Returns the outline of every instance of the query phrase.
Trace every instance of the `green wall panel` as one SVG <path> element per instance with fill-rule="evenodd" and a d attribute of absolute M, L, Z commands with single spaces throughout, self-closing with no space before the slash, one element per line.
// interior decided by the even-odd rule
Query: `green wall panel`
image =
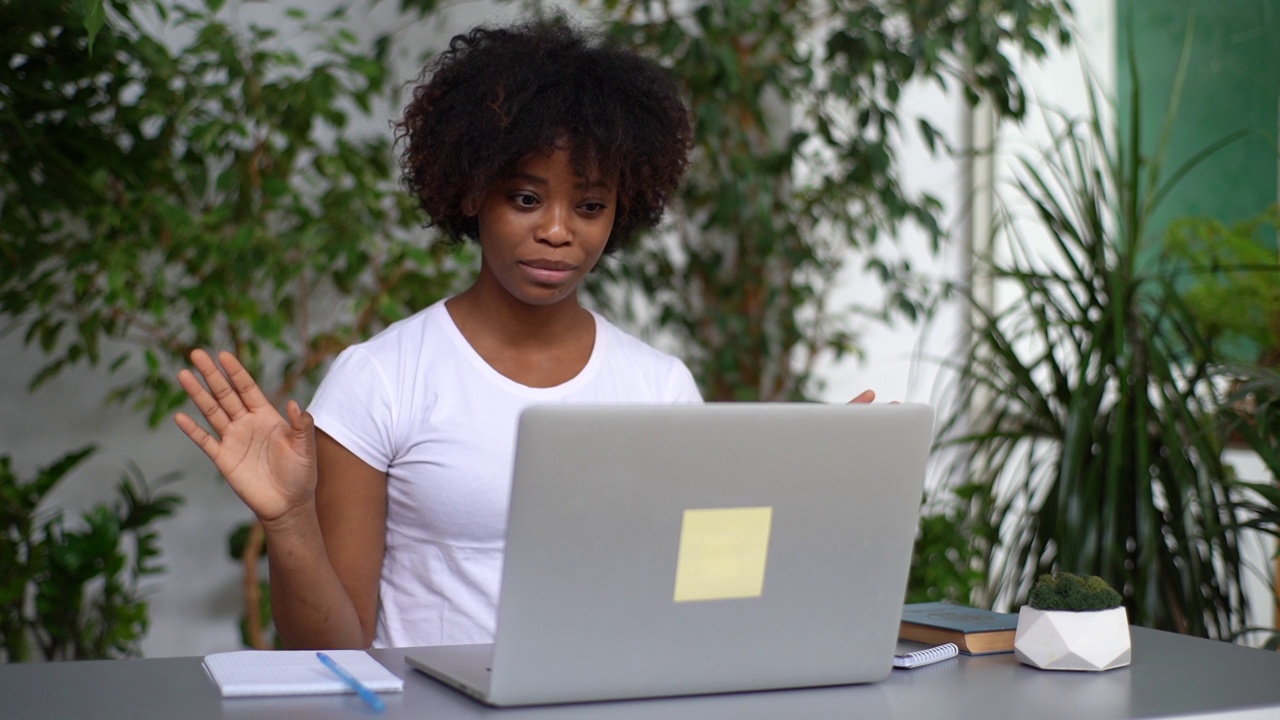
<path fill-rule="evenodd" d="M 1220 151 L 1189 174 L 1166 200 L 1152 229 L 1158 231 L 1171 219 L 1184 216 L 1208 216 L 1230 221 L 1253 217 L 1278 200 L 1278 163 L 1276 137 L 1280 126 L 1280 0 L 1117 0 L 1117 87 L 1122 127 L 1126 127 L 1130 111 L 1129 42 L 1131 38 L 1138 65 L 1144 148 L 1155 148 L 1167 109 L 1190 18 L 1195 14 L 1190 61 L 1165 165 L 1167 173 L 1211 143 L 1237 130 L 1248 130 L 1256 133 Z M 1274 235 L 1259 240 L 1275 248 Z"/>

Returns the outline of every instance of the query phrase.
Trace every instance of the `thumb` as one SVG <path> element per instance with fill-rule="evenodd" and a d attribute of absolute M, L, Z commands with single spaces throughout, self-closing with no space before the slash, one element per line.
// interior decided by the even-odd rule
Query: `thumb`
<path fill-rule="evenodd" d="M 302 449 L 307 456 L 314 458 L 315 454 L 315 444 L 314 417 L 308 412 L 303 411 L 298 403 L 294 400 L 289 400 L 287 407 L 287 411 L 292 435 L 295 442 L 301 445 Z"/>

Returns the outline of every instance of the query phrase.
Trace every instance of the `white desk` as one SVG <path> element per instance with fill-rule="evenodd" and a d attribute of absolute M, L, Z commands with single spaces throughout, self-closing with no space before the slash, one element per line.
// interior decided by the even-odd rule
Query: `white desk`
<path fill-rule="evenodd" d="M 1099 674 L 1039 671 L 1019 664 L 1011 654 L 959 658 L 916 670 L 895 670 L 887 681 L 874 685 L 670 699 L 500 710 L 487 708 L 405 666 L 400 650 L 373 650 L 374 657 L 407 680 L 404 694 L 384 694 L 388 710 L 380 717 L 440 720 L 639 720 L 643 719 L 788 720 L 855 718 L 1062 720 L 1102 720 L 1186 716 L 1256 720 L 1280 718 L 1280 654 L 1140 628 L 1133 628 L 1133 665 Z M 203 670 L 199 657 L 17 665 L 0 665 L 0 717 L 15 720 L 214 718 L 347 718 L 376 716 L 353 695 L 223 700 Z"/>

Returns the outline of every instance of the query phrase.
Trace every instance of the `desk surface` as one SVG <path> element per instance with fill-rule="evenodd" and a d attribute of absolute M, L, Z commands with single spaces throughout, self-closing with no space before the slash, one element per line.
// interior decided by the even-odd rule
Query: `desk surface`
<path fill-rule="evenodd" d="M 384 718 L 554 720 L 622 720 L 662 718 L 733 720 L 866 717 L 871 718 L 1007 718 L 1013 720 L 1102 720 L 1180 716 L 1206 716 L 1248 720 L 1280 717 L 1280 653 L 1133 627 L 1133 665 L 1103 673 L 1043 672 L 1021 665 L 1009 654 L 959 658 L 923 668 L 894 671 L 886 681 L 872 685 L 502 710 L 487 708 L 407 667 L 401 650 L 374 650 L 372 655 L 406 680 L 405 693 L 382 695 L 388 703 Z M 347 718 L 373 715 L 354 695 L 266 698 L 222 699 L 203 670 L 200 657 L 14 665 L 0 665 L 0 717 L 20 719 L 209 718 Z"/>

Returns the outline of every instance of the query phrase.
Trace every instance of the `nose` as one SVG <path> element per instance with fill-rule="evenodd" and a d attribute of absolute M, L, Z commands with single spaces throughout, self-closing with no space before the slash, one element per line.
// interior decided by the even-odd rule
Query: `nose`
<path fill-rule="evenodd" d="M 564 207 L 557 203 L 549 203 L 542 214 L 541 222 L 537 230 L 537 240 L 557 247 L 570 243 L 572 239 L 572 232 L 569 224 L 572 217 L 572 209 Z"/>

